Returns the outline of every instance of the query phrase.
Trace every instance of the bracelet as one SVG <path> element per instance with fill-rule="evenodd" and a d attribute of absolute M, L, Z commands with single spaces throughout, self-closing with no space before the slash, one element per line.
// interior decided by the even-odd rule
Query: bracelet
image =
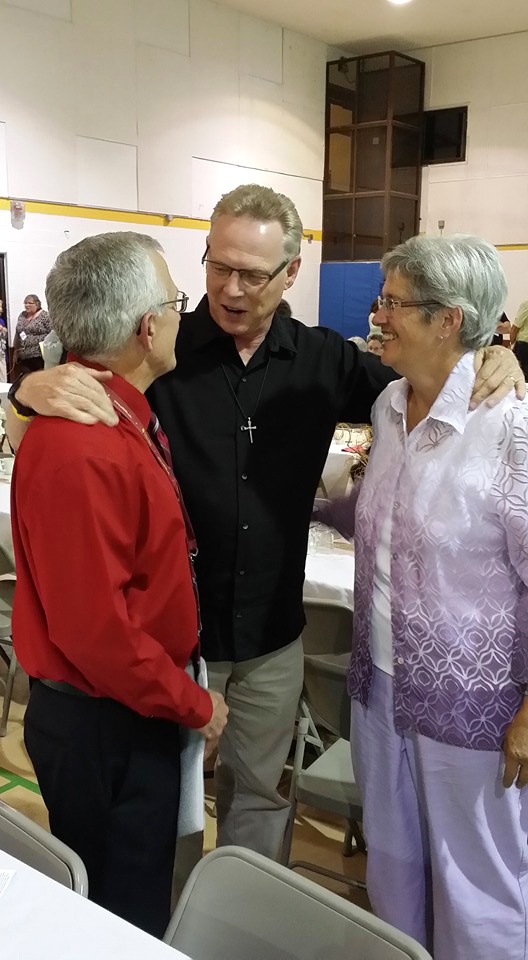
<path fill-rule="evenodd" d="M 32 408 L 25 405 L 16 399 L 16 394 L 25 376 L 27 376 L 27 372 L 24 372 L 12 383 L 8 392 L 8 399 L 16 415 L 22 420 L 28 420 L 37 414 Z"/>
<path fill-rule="evenodd" d="M 26 422 L 30 422 L 33 418 L 33 416 L 26 416 L 20 413 L 15 406 L 11 400 L 10 405 L 13 412 L 17 419 Z"/>

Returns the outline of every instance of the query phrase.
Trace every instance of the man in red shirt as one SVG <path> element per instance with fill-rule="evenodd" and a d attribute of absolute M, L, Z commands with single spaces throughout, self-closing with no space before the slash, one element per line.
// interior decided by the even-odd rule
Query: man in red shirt
<path fill-rule="evenodd" d="M 153 934 L 161 937 L 168 921 L 180 790 L 180 727 L 196 728 L 214 749 L 228 714 L 222 695 L 201 689 L 189 664 L 199 662 L 198 613 L 191 558 L 194 537 L 161 439 L 150 433 L 153 417 L 144 393 L 155 379 L 175 367 L 175 338 L 187 298 L 176 287 L 155 241 L 134 233 L 113 233 L 85 239 L 59 256 L 48 277 L 45 296 L 64 347 L 83 364 L 112 371 L 110 394 L 118 420 L 116 428 L 101 424 L 92 427 L 58 418 L 36 418 L 20 445 L 14 470 L 12 515 L 17 577 L 12 629 L 17 657 L 34 681 L 25 718 L 25 740 L 49 813 L 52 832 L 80 854 L 88 870 L 90 898 Z"/>

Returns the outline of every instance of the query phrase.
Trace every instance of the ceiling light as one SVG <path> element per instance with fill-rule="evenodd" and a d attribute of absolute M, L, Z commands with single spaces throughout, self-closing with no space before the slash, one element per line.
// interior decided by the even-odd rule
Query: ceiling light
<path fill-rule="evenodd" d="M 411 1 L 409 0 L 390 0 L 388 1 L 394 5 L 403 5 Z"/>

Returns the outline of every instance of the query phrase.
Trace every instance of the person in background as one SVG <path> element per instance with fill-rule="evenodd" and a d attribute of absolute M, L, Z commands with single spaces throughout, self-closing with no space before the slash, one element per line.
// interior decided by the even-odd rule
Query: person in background
<path fill-rule="evenodd" d="M 285 299 L 281 299 L 278 305 L 277 309 L 277 313 L 281 316 L 287 318 L 291 318 L 292 312 L 290 305 Z"/>
<path fill-rule="evenodd" d="M 383 351 L 383 338 L 382 334 L 370 333 L 367 339 L 367 348 L 368 352 L 372 353 L 378 356 L 381 356 Z"/>
<path fill-rule="evenodd" d="M 509 348 L 510 346 L 511 324 L 505 312 L 503 312 L 497 324 L 495 332 L 492 339 L 492 345 L 501 345 Z"/>
<path fill-rule="evenodd" d="M 528 300 L 521 303 L 518 310 L 515 318 L 511 324 L 510 338 L 512 347 L 523 372 L 525 379 L 528 379 Z"/>
<path fill-rule="evenodd" d="M 371 305 L 368 319 L 369 329 L 369 334 L 380 334 L 381 332 L 380 328 L 375 323 L 376 314 L 379 308 L 379 299 L 377 296 L 373 301 Z"/>
<path fill-rule="evenodd" d="M 40 300 L 35 294 L 25 296 L 24 303 L 24 309 L 18 317 L 13 348 L 14 352 L 14 378 L 25 372 L 29 372 L 43 369 L 44 364 L 40 349 L 40 343 L 49 333 L 51 329 L 51 321 L 48 311 L 44 310 Z"/>
<path fill-rule="evenodd" d="M 88 238 L 60 254 L 47 279 L 46 294 L 62 344 L 107 387 L 116 428 L 100 423 L 91 427 L 64 419 L 39 417 L 31 424 L 16 454 L 13 481 L 12 521 L 17 575 L 13 615 L 13 638 L 17 658 L 33 681 L 24 722 L 24 739 L 49 813 L 51 832 L 79 854 L 87 867 L 90 899 L 160 938 L 168 925 L 180 792 L 180 754 L 188 727 L 199 732 L 213 750 L 226 722 L 227 710 L 222 695 L 199 687 L 199 620 L 192 564 L 194 537 L 157 421 L 144 395 L 154 380 L 175 367 L 175 336 L 188 298 L 176 288 L 156 241 L 143 235 L 116 232 Z"/>
<path fill-rule="evenodd" d="M 364 338 L 357 336 L 353 336 L 348 338 L 348 342 L 354 343 L 358 349 L 362 352 L 367 352 L 367 342 Z"/>
<path fill-rule="evenodd" d="M 303 673 L 303 581 L 309 526 L 315 494 L 337 422 L 368 422 L 373 401 L 395 374 L 334 331 L 281 317 L 276 311 L 284 292 L 294 284 L 301 264 L 302 223 L 292 200 L 266 187 L 252 184 L 238 187 L 221 198 L 213 212 L 204 258 L 207 294 L 192 314 L 183 316 L 177 342 L 177 367 L 151 387 L 149 398 L 169 439 L 173 459 L 200 548 L 197 565 L 203 625 L 202 650 L 208 665 L 210 686 L 225 693 L 230 712 L 226 730 L 220 741 L 216 771 L 218 844 L 240 844 L 275 859 L 280 851 L 290 806 L 277 790 L 291 744 Z M 107 400 L 100 385 L 76 365 L 30 374 L 12 388 L 11 400 L 26 413 L 66 416 L 89 423 L 110 422 Z M 525 385 L 514 357 L 502 348 L 488 348 L 473 398 L 475 403 L 497 390 L 500 398 L 511 386 L 512 376 Z M 25 424 L 12 416 L 7 434 L 15 447 Z M 310 423 L 310 443 L 307 448 L 305 431 L 294 429 L 298 423 Z M 476 369 L 484 357 L 478 353 Z"/>
<path fill-rule="evenodd" d="M 348 682 L 352 702 L 351 735 L 354 769 L 363 798 L 368 893 L 375 913 L 427 946 L 437 960 L 525 960 L 528 889 L 528 557 L 528 402 L 517 400 L 513 389 L 497 406 L 467 410 L 474 381 L 474 351 L 489 342 L 506 298 L 506 281 L 495 247 L 477 237 L 415 237 L 386 254 L 381 262 L 385 279 L 378 319 L 384 338 L 382 361 L 403 375 L 383 392 L 373 408 L 374 439 L 363 484 L 355 489 L 348 504 L 336 504 L 325 517 L 350 535 L 355 520 L 356 577 L 353 643 Z"/>
<path fill-rule="evenodd" d="M 7 320 L 4 314 L 4 309 L 3 300 L 0 299 L 0 382 L 7 382 L 8 356 L 8 335 Z"/>

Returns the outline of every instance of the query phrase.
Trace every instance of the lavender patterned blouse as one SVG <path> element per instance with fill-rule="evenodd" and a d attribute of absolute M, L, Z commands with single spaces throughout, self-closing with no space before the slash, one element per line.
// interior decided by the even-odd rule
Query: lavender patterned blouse
<path fill-rule="evenodd" d="M 500 749 L 505 730 L 519 706 L 528 676 L 528 402 L 515 400 L 513 392 L 492 409 L 481 404 L 475 411 L 467 411 L 474 380 L 473 353 L 469 352 L 457 363 L 426 419 L 406 435 L 407 380 L 394 381 L 384 391 L 373 408 L 374 441 L 364 482 L 357 497 L 355 517 L 356 574 L 353 649 L 348 680 L 350 696 L 368 705 L 372 665 L 369 649 L 371 607 L 376 546 L 388 503 L 392 505 L 391 562 L 395 729 L 414 730 L 431 738 L 457 746 L 485 750 Z"/>

